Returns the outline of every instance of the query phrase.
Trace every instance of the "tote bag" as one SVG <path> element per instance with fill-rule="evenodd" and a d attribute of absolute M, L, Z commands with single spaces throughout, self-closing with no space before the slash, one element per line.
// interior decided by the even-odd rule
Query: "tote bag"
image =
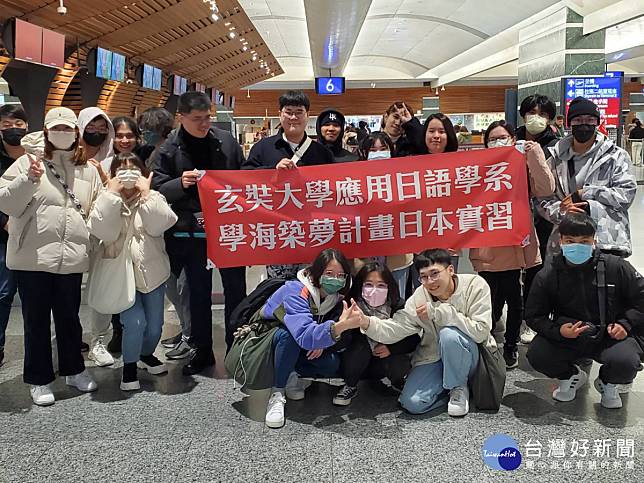
<path fill-rule="evenodd" d="M 498 411 L 500 407 L 503 396 L 506 377 L 506 365 L 501 350 L 497 348 L 492 349 L 488 348 L 486 343 L 478 344 L 479 352 L 479 362 L 474 374 L 470 379 L 470 387 L 475 405 L 479 410 L 491 410 Z"/>
<path fill-rule="evenodd" d="M 130 248 L 134 222 L 132 218 L 121 253 L 115 258 L 109 258 L 97 257 L 94 261 L 90 274 L 87 287 L 88 299 L 88 305 L 99 313 L 106 314 L 118 314 L 132 307 L 135 303 L 136 289 L 134 271 Z"/>

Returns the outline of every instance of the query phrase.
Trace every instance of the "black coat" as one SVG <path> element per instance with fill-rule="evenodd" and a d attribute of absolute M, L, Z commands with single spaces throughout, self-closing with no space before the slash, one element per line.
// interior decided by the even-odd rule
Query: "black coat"
<path fill-rule="evenodd" d="M 321 112 L 317 119 L 316 130 L 318 138 L 318 142 L 331 151 L 333 155 L 335 163 L 339 163 L 355 161 L 359 160 L 359 156 L 343 148 L 343 140 L 345 132 L 345 123 L 344 116 L 336 110 L 329 110 Z M 331 143 L 326 142 L 322 134 L 321 129 L 322 127 L 320 123 L 327 112 L 336 112 L 341 116 L 339 120 L 340 128 L 340 132 L 335 142 Z"/>
<path fill-rule="evenodd" d="M 190 171 L 196 169 L 221 170 L 239 170 L 244 160 L 243 154 L 240 146 L 229 132 L 213 127 L 207 135 L 211 155 L 209 159 L 194 161 L 187 149 L 182 135 L 183 130 L 179 129 L 170 134 L 166 141 L 152 156 L 150 163 L 154 172 L 152 183 L 152 188 L 160 192 L 164 196 L 179 219 L 172 231 L 182 231 L 191 232 L 203 230 L 198 224 L 194 214 L 202 211 L 196 184 L 185 190 L 182 184 L 181 177 L 184 171 Z"/>
<path fill-rule="evenodd" d="M 559 140 L 556 135 L 548 125 L 545 130 L 534 140 L 539 143 L 545 154 L 547 147 L 551 147 L 555 145 Z M 526 140 L 526 133 L 527 131 L 525 125 L 518 127 L 516 133 L 516 140 Z"/>
<path fill-rule="evenodd" d="M 425 154 L 428 154 L 428 150 L 425 141 L 425 131 L 423 126 L 416 117 L 413 117 L 409 122 L 402 124 L 403 134 L 394 145 L 396 151 L 391 155 L 394 157 L 402 157 Z"/>
<path fill-rule="evenodd" d="M 560 326 L 566 323 L 579 321 L 590 322 L 599 326 L 600 322 L 597 268 L 600 259 L 604 260 L 606 265 L 607 305 L 607 324 L 616 322 L 622 325 L 629 334 L 637 338 L 641 345 L 644 341 L 644 279 L 627 261 L 622 258 L 597 252 L 591 261 L 578 267 L 572 267 L 566 263 L 562 255 L 558 255 L 537 274 L 534 280 L 528 297 L 525 316 L 527 324 L 540 335 L 555 341 L 567 340 L 559 333 Z"/>
<path fill-rule="evenodd" d="M 291 159 L 294 153 L 289 143 L 283 139 L 282 130 L 275 135 L 265 138 L 261 140 L 252 147 L 247 160 L 243 165 L 243 169 L 274 169 L 283 158 Z M 297 166 L 309 166 L 327 164 L 332 164 L 334 160 L 333 154 L 324 146 L 317 142 L 313 142 L 299 161 Z"/>

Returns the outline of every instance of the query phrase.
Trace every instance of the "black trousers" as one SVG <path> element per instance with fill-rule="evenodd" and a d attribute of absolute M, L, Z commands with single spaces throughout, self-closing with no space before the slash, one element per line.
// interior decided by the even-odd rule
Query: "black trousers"
<path fill-rule="evenodd" d="M 527 353 L 527 358 L 534 369 L 552 378 L 563 380 L 568 379 L 576 372 L 573 366 L 574 361 L 584 358 L 590 358 L 602 364 L 599 373 L 601 379 L 604 383 L 621 384 L 628 384 L 632 382 L 641 367 L 642 349 L 633 337 L 628 337 L 621 341 L 614 340 L 607 335 L 601 340 L 596 342 L 582 336 L 577 339 L 571 339 L 559 342 L 537 335 L 531 344 Z"/>
<path fill-rule="evenodd" d="M 52 313 L 54 320 L 58 352 L 59 372 L 61 376 L 77 375 L 85 370 L 84 360 L 81 354 L 82 330 L 79 317 L 81 293 L 82 274 L 54 274 L 45 272 L 25 271 L 14 271 L 21 300 L 24 325 L 25 358 L 23 379 L 26 384 L 43 385 L 51 383 L 56 378 L 53 369 L 50 326 Z"/>
<path fill-rule="evenodd" d="M 491 293 L 493 330 L 502 315 L 503 308 L 506 303 L 508 307 L 505 336 L 505 348 L 516 347 L 519 339 L 520 327 L 522 322 L 524 305 L 523 303 L 521 281 L 521 270 L 509 270 L 507 271 L 495 272 L 483 271 L 478 274 L 483 277 L 489 285 Z"/>
<path fill-rule="evenodd" d="M 172 271 L 178 278 L 182 270 L 185 270 L 187 282 L 190 290 L 191 336 L 190 344 L 199 349 L 212 350 L 213 341 L 212 334 L 212 272 L 207 268 L 207 247 L 206 240 L 201 238 L 176 238 L 171 236 L 166 238 L 166 248 L 170 261 Z M 229 321 L 231 313 L 246 296 L 245 267 L 219 268 L 222 280 L 225 302 L 225 314 L 226 342 L 228 349 L 233 342 L 233 333 L 229 326 Z"/>
<path fill-rule="evenodd" d="M 352 338 L 351 344 L 345 351 L 341 353 L 342 371 L 345 382 L 348 386 L 356 387 L 361 378 L 381 379 L 387 377 L 393 385 L 399 388 L 403 387 L 405 378 L 411 368 L 410 359 L 410 354 L 393 354 L 388 357 L 383 359 L 372 355 L 372 351 L 365 334 L 355 334 Z"/>

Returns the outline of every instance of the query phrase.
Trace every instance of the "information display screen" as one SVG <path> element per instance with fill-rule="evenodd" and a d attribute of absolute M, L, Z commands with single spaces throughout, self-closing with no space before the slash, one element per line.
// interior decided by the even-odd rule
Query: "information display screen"
<path fill-rule="evenodd" d="M 591 100 L 598 106 L 601 114 L 600 124 L 604 124 L 606 128 L 617 128 L 619 125 L 621 110 L 622 78 L 618 76 L 603 76 L 599 77 L 568 77 L 562 79 L 562 87 L 564 88 L 565 118 L 567 120 L 568 109 L 571 101 L 577 97 L 581 96 Z"/>
<path fill-rule="evenodd" d="M 123 82 L 125 78 L 125 56 L 117 53 L 112 53 L 111 74 L 111 79 L 119 82 Z"/>
<path fill-rule="evenodd" d="M 316 79 L 316 93 L 320 95 L 337 95 L 345 93 L 345 77 L 320 77 Z"/>
<path fill-rule="evenodd" d="M 112 71 L 112 57 L 113 53 L 111 51 L 98 47 L 96 53 L 96 76 L 106 79 L 110 80 Z"/>

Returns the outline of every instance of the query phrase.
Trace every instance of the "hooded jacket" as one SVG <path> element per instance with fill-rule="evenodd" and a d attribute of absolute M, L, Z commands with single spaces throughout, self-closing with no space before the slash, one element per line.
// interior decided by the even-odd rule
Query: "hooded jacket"
<path fill-rule="evenodd" d="M 599 302 L 597 268 L 600 260 L 604 260 L 606 265 L 607 304 L 606 323 L 616 322 L 623 326 L 629 335 L 639 339 L 640 345 L 644 346 L 644 278 L 624 259 L 596 251 L 592 260 L 582 265 L 575 267 L 568 265 L 561 254 L 557 256 L 536 275 L 527 301 L 525 318 L 528 325 L 540 335 L 554 341 L 563 342 L 567 340 L 560 333 L 560 326 L 570 322 L 582 321 L 600 325 Z"/>
<path fill-rule="evenodd" d="M 0 210 L 9 215 L 9 238 L 7 248 L 7 265 L 10 269 L 65 274 L 86 272 L 89 268 L 90 237 L 86 222 L 60 183 L 45 164 L 43 176 L 34 183 L 27 176 L 32 156 L 42 156 L 44 137 L 41 131 L 24 136 L 22 144 L 27 153 L 14 162 L 0 179 Z M 97 170 L 91 165 L 74 165 L 72 160 L 73 152 L 56 150 L 50 159 L 58 173 L 68 185 L 80 202 L 85 212 L 89 213 L 97 197 L 102 190 L 102 184 Z"/>
<path fill-rule="evenodd" d="M 89 107 L 80 111 L 78 118 L 78 126 L 81 138 L 81 139 L 88 124 L 96 118 L 101 117 L 106 120 L 108 129 L 108 134 L 105 140 L 101 145 L 96 155 L 92 158 L 99 162 L 101 162 L 113 155 L 113 145 L 115 137 L 115 131 L 110 119 L 104 111 L 97 107 Z"/>
<path fill-rule="evenodd" d="M 320 296 L 320 289 L 313 285 L 303 269 L 298 274 L 298 280 L 288 281 L 271 296 L 261 310 L 261 316 L 266 319 L 276 319 L 275 312 L 282 305 L 285 311 L 283 323 L 301 348 L 307 350 L 326 349 L 336 344 L 330 333 L 331 325 L 337 318 L 343 297 L 338 294 L 328 295 L 322 302 Z"/>
<path fill-rule="evenodd" d="M 316 130 L 318 138 L 318 142 L 326 147 L 333 153 L 334 161 L 336 163 L 349 162 L 358 160 L 359 156 L 343 148 L 343 142 L 345 131 L 345 118 L 339 111 L 332 109 L 328 109 L 324 111 L 317 117 Z M 340 126 L 340 132 L 336 141 L 332 143 L 328 143 L 324 138 L 321 131 L 322 126 L 321 122 L 330 114 L 334 114 L 338 117 L 337 122 Z"/>
<path fill-rule="evenodd" d="M 546 156 L 550 155 L 548 160 L 555 179 L 555 191 L 553 195 L 539 199 L 539 209 L 542 216 L 555 225 L 548 244 L 548 254 L 559 254 L 559 234 L 558 225 L 564 216 L 560 211 L 561 200 L 579 188 L 582 200 L 588 202 L 590 209 L 590 215 L 598 225 L 596 237 L 598 249 L 622 251 L 628 257 L 632 252 L 628 210 L 635 198 L 637 186 L 634 175 L 630 173 L 630 157 L 626 151 L 618 147 L 601 133 L 596 133 L 597 138 L 591 149 L 582 155 L 586 170 L 585 179 L 576 181 L 577 186 L 570 186 L 568 161 L 573 159 L 575 154 L 572 150 L 573 136 L 569 135 L 559 141 L 555 146 L 548 148 Z"/>

